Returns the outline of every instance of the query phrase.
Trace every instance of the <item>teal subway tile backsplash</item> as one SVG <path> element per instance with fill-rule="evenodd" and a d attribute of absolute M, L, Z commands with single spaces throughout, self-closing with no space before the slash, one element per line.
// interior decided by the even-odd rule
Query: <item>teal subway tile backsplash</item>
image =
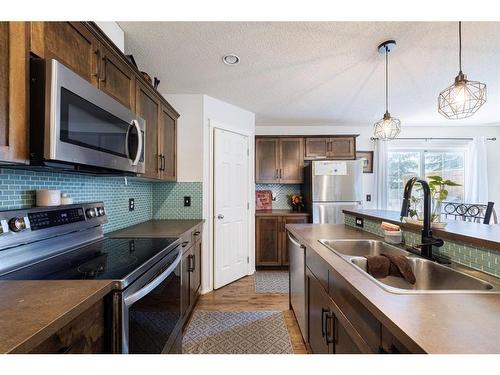
<path fill-rule="evenodd" d="M 288 196 L 291 195 L 297 194 L 301 195 L 301 184 L 256 184 L 255 190 L 271 190 L 273 194 L 273 199 L 275 199 L 272 203 L 272 209 L 291 209 L 291 205 L 289 204 L 289 200 Z"/>
<path fill-rule="evenodd" d="M 106 233 L 148 220 L 152 217 L 152 183 L 129 178 L 126 186 L 124 177 L 108 177 L 52 172 L 44 172 L 16 169 L 0 169 L 0 210 L 7 210 L 35 206 L 35 189 L 57 189 L 70 194 L 75 203 L 99 201 L 103 201 L 106 207 L 109 221 L 103 228 Z M 128 198 L 135 198 L 135 209 L 132 213 L 128 211 Z"/>
<path fill-rule="evenodd" d="M 153 184 L 153 194 L 154 198 L 153 207 L 153 219 L 198 219 L 202 218 L 202 182 L 177 182 L 175 183 L 157 183 Z M 191 196 L 191 206 L 185 208 L 183 204 L 185 196 Z"/>
<path fill-rule="evenodd" d="M 440 248 L 435 248 L 435 255 L 450 259 L 455 262 L 495 276 L 500 277 L 500 253 L 497 251 L 481 248 L 466 244 L 458 243 L 450 241 L 445 241 L 444 245 Z M 380 227 L 380 222 L 364 218 L 364 223 L 363 230 L 382 237 L 384 236 L 384 232 Z M 403 235 L 406 245 L 413 246 L 420 244 L 420 233 L 414 232 L 409 230 L 403 229 Z M 356 228 L 355 217 L 351 215 L 345 215 L 345 224 Z"/>
<path fill-rule="evenodd" d="M 35 189 L 57 189 L 70 194 L 75 203 L 98 201 L 103 201 L 106 207 L 109 221 L 103 228 L 106 233 L 156 218 L 161 219 L 197 219 L 202 218 L 202 183 L 171 183 L 151 182 L 129 177 L 125 185 L 125 177 L 110 177 L 27 170 L 0 168 L 0 210 L 9 210 L 35 206 Z M 192 198 L 191 207 L 183 207 L 183 198 L 189 194 Z M 128 211 L 128 198 L 135 198 L 135 211 Z"/>

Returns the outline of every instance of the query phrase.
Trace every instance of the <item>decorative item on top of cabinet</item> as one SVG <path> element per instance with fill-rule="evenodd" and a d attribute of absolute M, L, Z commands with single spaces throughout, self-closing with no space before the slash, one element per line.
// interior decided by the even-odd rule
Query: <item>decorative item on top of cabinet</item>
<path fill-rule="evenodd" d="M 297 184 L 303 182 L 304 153 L 303 138 L 299 137 L 289 137 L 285 138 L 275 137 L 256 137 L 256 148 L 255 152 L 256 158 L 256 183 L 272 183 Z"/>
<path fill-rule="evenodd" d="M 28 24 L 24 22 L 0 22 L 0 73 L 0 162 L 27 164 L 29 160 L 28 140 L 29 120 L 29 95 L 28 84 L 29 66 L 28 49 L 29 43 Z"/>
<path fill-rule="evenodd" d="M 256 220 L 256 266 L 288 266 L 289 261 L 285 225 L 291 223 L 307 223 L 309 216 L 307 213 L 290 215 L 274 215 L 271 213 L 266 213 L 262 215 L 257 213 Z"/>
<path fill-rule="evenodd" d="M 305 159 L 313 160 L 316 159 L 355 159 L 356 145 L 356 135 L 347 135 L 343 136 L 319 137 L 305 137 Z"/>

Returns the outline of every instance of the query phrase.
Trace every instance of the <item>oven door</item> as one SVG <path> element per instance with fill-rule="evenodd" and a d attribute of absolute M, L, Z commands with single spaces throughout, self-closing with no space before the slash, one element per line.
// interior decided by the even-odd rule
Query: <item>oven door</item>
<path fill-rule="evenodd" d="M 54 59 L 45 60 L 46 78 L 46 96 L 44 155 L 45 160 L 52 160 L 135 173 L 145 173 L 144 159 L 145 151 L 145 121 L 111 97 L 99 90 L 81 77 Z"/>
<path fill-rule="evenodd" d="M 138 280 L 133 283 L 122 293 L 121 304 L 121 353 L 147 353 L 151 354 L 175 352 L 179 350 L 174 348 L 175 340 L 180 333 L 182 327 L 181 312 L 181 268 L 180 263 L 182 254 L 178 246 Z"/>

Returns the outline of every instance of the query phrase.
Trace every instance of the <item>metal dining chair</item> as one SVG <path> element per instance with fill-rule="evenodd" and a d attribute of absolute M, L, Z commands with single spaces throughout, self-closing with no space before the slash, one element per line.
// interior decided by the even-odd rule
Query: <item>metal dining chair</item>
<path fill-rule="evenodd" d="M 497 224 L 497 218 L 494 208 L 493 210 L 494 202 L 489 202 L 486 204 L 470 204 L 459 202 L 443 202 L 442 214 L 447 218 L 451 218 L 458 220 L 487 224 L 494 223 L 492 224 Z"/>

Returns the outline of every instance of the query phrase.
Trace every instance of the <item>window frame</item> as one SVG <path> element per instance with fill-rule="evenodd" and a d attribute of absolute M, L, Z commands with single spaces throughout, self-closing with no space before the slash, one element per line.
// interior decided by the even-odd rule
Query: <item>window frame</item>
<path fill-rule="evenodd" d="M 459 151 L 463 152 L 464 158 L 463 164 L 464 166 L 463 170 L 464 176 L 463 194 L 465 200 L 467 185 L 466 187 L 467 175 L 467 170 L 469 155 L 468 142 L 451 142 L 454 144 L 443 144 L 441 141 L 440 144 L 432 145 L 427 142 L 423 143 L 420 142 L 407 145 L 399 143 L 387 146 L 387 159 L 389 162 L 389 153 L 394 152 L 419 152 L 419 177 L 425 177 L 425 152 L 444 152 Z M 385 192 L 385 198 L 388 207 L 390 196 L 389 181 L 386 181 Z"/>

